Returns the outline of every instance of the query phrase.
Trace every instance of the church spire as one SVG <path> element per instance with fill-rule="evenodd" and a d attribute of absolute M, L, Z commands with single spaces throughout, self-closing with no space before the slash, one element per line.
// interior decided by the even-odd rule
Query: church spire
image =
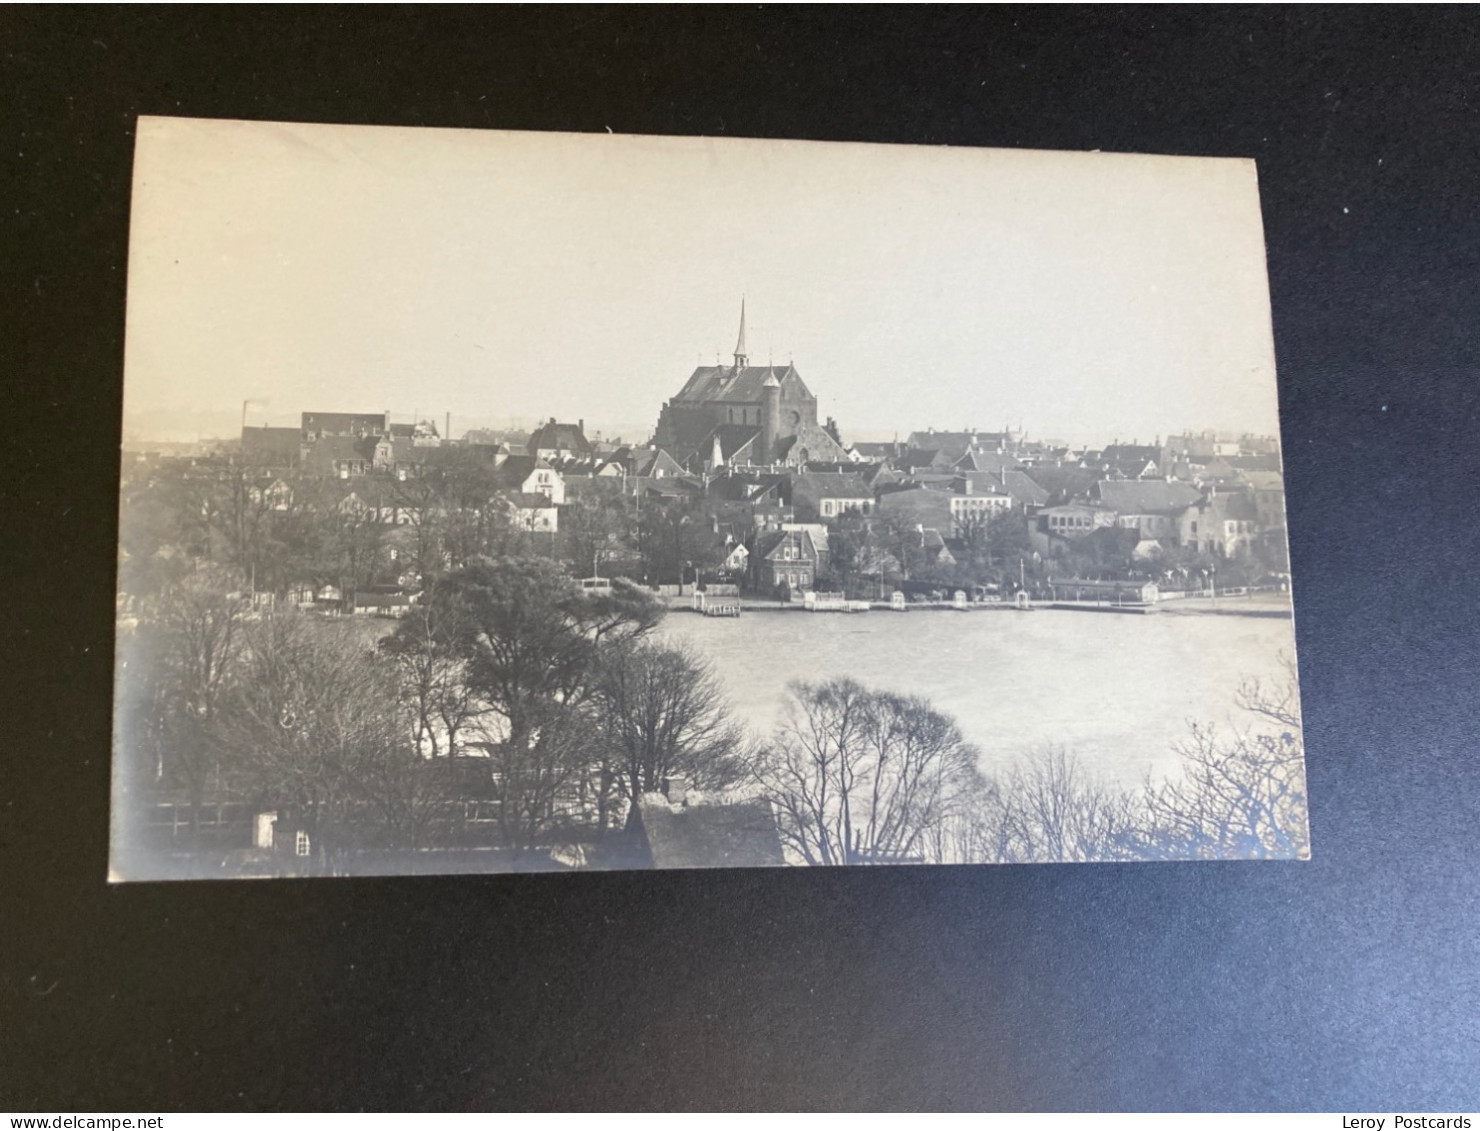
<path fill-rule="evenodd" d="M 742 302 L 739 332 L 734 356 L 736 371 L 748 366 L 748 357 L 745 340 L 745 301 L 742 295 Z"/>

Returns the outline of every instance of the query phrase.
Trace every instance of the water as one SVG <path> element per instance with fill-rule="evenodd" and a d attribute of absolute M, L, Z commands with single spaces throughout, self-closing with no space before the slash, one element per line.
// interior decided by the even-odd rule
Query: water
<path fill-rule="evenodd" d="M 760 734 L 775 727 L 790 680 L 850 676 L 869 687 L 922 695 L 957 720 L 967 738 L 982 750 L 982 768 L 991 774 L 1050 746 L 1067 748 L 1086 767 L 1110 783 L 1129 786 L 1177 771 L 1175 744 L 1187 737 L 1189 720 L 1245 728 L 1255 721 L 1234 702 L 1240 682 L 1251 676 L 1282 684 L 1281 652 L 1294 657 L 1293 626 L 1291 620 L 1216 616 L 1141 616 L 1038 610 L 1026 614 L 1002 611 L 962 613 L 918 610 L 902 614 L 879 611 L 853 615 L 750 611 L 738 619 L 707 618 L 680 611 L 667 616 L 659 631 L 666 639 L 688 642 L 713 663 L 737 716 Z"/>

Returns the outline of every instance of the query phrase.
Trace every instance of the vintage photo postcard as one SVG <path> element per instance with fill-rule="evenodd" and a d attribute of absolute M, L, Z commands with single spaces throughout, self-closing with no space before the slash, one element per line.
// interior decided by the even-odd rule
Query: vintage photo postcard
<path fill-rule="evenodd" d="M 139 121 L 131 227 L 122 452 L 111 876 L 116 880 L 567 870 L 1307 857 L 1306 801 L 1271 322 L 1256 172 L 1247 160 L 718 139 L 435 130 L 148 118 Z"/>

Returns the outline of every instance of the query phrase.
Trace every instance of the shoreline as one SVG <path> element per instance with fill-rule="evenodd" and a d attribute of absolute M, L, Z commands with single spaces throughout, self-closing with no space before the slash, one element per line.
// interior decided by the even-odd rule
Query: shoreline
<path fill-rule="evenodd" d="M 1059 601 L 1039 601 L 1024 609 L 1007 602 L 974 604 L 958 607 L 947 601 L 910 603 L 903 609 L 892 608 L 887 602 L 869 601 L 867 610 L 808 610 L 801 602 L 783 603 L 770 599 L 738 597 L 741 613 L 813 613 L 817 615 L 851 615 L 864 612 L 900 613 L 925 612 L 980 612 L 1013 613 L 1048 611 L 1191 617 L 1219 616 L 1293 619 L 1293 606 L 1288 594 L 1259 594 L 1224 597 L 1174 597 L 1152 604 L 1123 604 Z M 669 612 L 700 613 L 691 604 L 691 597 L 664 599 Z"/>

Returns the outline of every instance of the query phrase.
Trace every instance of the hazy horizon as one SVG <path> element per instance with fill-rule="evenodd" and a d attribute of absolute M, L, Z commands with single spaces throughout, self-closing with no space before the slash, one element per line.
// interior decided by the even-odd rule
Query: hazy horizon
<path fill-rule="evenodd" d="M 777 141 L 411 129 L 142 118 L 137 139 L 123 427 L 133 441 L 237 435 L 245 400 L 248 424 L 295 423 L 299 411 L 391 411 L 397 419 L 453 417 L 453 433 L 495 421 L 586 420 L 588 430 L 642 441 L 696 364 L 729 363 L 744 295 L 751 364 L 792 362 L 847 439 L 885 438 L 919 429 L 1013 428 L 1074 443 L 1141 440 L 1189 429 L 1278 434 L 1274 366 L 1262 233 L 1252 161 Z"/>

